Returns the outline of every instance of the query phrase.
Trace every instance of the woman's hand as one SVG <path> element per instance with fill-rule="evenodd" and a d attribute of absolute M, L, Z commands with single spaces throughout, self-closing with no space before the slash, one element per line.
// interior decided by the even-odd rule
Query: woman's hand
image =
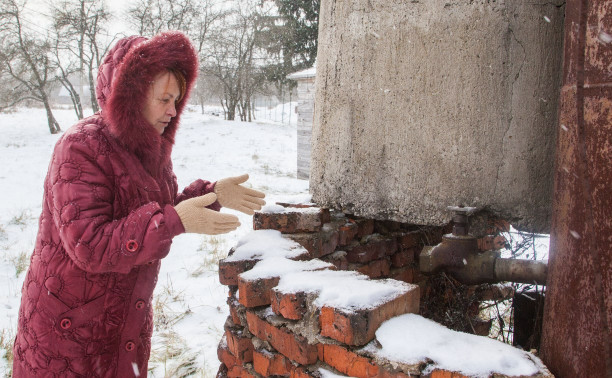
<path fill-rule="evenodd" d="M 249 179 L 248 173 L 240 176 L 221 179 L 216 183 L 214 191 L 217 195 L 217 199 L 222 206 L 237 210 L 249 215 L 253 215 L 255 210 L 260 210 L 264 204 L 265 193 L 252 189 L 250 189 L 240 185 Z"/>
<path fill-rule="evenodd" d="M 217 200 L 217 194 L 210 193 L 205 195 L 189 199 L 181 202 L 174 207 L 177 212 L 184 227 L 187 233 L 194 233 L 214 235 L 226 233 L 234 230 L 241 224 L 236 216 L 229 214 L 225 214 L 206 208 Z"/>

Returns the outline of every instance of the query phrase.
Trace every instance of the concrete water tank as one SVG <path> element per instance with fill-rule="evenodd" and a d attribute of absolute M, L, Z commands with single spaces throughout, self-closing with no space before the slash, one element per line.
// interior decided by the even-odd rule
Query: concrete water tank
<path fill-rule="evenodd" d="M 447 224 L 451 216 L 446 206 L 461 205 L 483 208 L 525 230 L 547 232 L 550 226 L 553 160 L 556 137 L 565 2 L 557 0 L 547 2 L 479 0 L 354 0 L 350 1 L 322 0 L 321 5 L 310 186 L 314 201 L 323 206 L 333 207 L 357 215 L 424 225 Z"/>

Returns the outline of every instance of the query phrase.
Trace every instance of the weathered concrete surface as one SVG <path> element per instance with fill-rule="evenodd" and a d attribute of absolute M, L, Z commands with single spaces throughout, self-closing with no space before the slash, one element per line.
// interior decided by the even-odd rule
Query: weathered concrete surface
<path fill-rule="evenodd" d="M 550 255 L 540 354 L 547 365 L 556 377 L 612 377 L 612 163 L 612 16 L 612 3 L 608 0 L 570 0 L 567 4 L 563 82 L 560 103 L 560 128 L 557 151 Z"/>
<path fill-rule="evenodd" d="M 420 224 L 440 225 L 450 221 L 449 204 L 485 207 L 522 228 L 535 231 L 548 231 L 550 223 L 553 161 L 555 142 L 563 30 L 564 2 L 559 0 L 547 2 L 478 0 L 356 0 L 350 1 L 322 0 L 321 5 L 310 187 L 316 203 L 364 216 Z"/>

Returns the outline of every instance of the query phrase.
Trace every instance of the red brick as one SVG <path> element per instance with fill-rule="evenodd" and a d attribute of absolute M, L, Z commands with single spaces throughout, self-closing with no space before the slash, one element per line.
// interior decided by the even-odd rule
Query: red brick
<path fill-rule="evenodd" d="M 390 263 L 389 259 L 384 258 L 378 260 L 372 261 L 366 265 L 363 266 L 357 269 L 357 271 L 373 279 L 384 277 L 388 277 L 391 263 Z"/>
<path fill-rule="evenodd" d="M 227 376 L 229 378 L 258 378 L 253 374 L 248 370 L 248 369 L 243 366 L 239 365 L 235 365 L 232 369 L 228 369 Z"/>
<path fill-rule="evenodd" d="M 253 349 L 254 349 L 251 337 L 246 337 L 243 332 L 236 328 L 227 328 L 225 334 L 228 348 L 232 355 L 236 357 L 241 364 L 253 361 Z"/>
<path fill-rule="evenodd" d="M 338 244 L 338 239 L 339 235 L 337 227 L 332 226 L 329 230 L 325 230 L 315 233 L 303 233 L 286 235 L 291 239 L 303 246 L 308 252 L 309 258 L 319 258 L 323 256 L 328 255 L 334 252 Z"/>
<path fill-rule="evenodd" d="M 269 323 L 265 320 L 260 318 L 257 314 L 251 311 L 247 311 L 247 320 L 249 331 L 259 338 L 268 341 L 270 345 L 280 353 L 292 360 L 300 364 L 305 365 L 314 364 L 317 360 L 317 350 L 316 345 L 310 345 L 304 337 L 294 334 L 284 327 L 278 328 Z"/>
<path fill-rule="evenodd" d="M 355 223 L 356 222 L 358 226 L 358 230 L 357 237 L 360 238 L 373 234 L 374 230 L 374 220 L 370 219 L 355 219 Z"/>
<path fill-rule="evenodd" d="M 306 311 L 306 294 L 302 292 L 294 293 L 283 293 L 272 288 L 270 297 L 271 299 L 271 308 L 276 314 L 282 316 L 287 319 L 296 320 L 301 320 Z"/>
<path fill-rule="evenodd" d="M 346 258 L 350 263 L 367 263 L 394 254 L 397 250 L 397 242 L 395 238 L 385 238 L 378 236 L 374 236 L 364 243 L 355 243 L 343 249 L 347 252 Z"/>
<path fill-rule="evenodd" d="M 359 231 L 359 227 L 355 221 L 349 219 L 346 223 L 340 226 L 338 231 L 339 233 L 338 245 L 341 246 L 349 245 L 353 241 L 357 235 Z"/>
<path fill-rule="evenodd" d="M 255 350 L 253 356 L 253 365 L 256 372 L 264 376 L 275 376 L 279 375 L 284 376 L 290 375 L 292 370 L 294 367 L 290 360 L 281 354 L 272 352 L 265 350 Z"/>
<path fill-rule="evenodd" d="M 339 345 L 325 344 L 317 344 L 318 354 L 318 359 L 326 363 L 340 372 L 348 376 L 360 378 L 373 377 L 378 376 L 379 371 L 379 367 L 376 365 L 368 358 L 360 356 L 349 350 Z"/>
<path fill-rule="evenodd" d="M 321 330 L 321 335 L 339 341 L 348 345 L 364 345 L 374 338 L 375 332 L 384 321 L 396 316 L 407 313 L 418 313 L 419 307 L 419 289 L 416 285 L 409 291 L 372 309 L 348 311 L 341 310 L 326 306 L 321 309 L 319 319 Z"/>
<path fill-rule="evenodd" d="M 221 284 L 226 285 L 238 285 L 238 275 L 253 268 L 253 267 L 259 260 L 249 260 L 227 261 L 224 259 L 219 261 L 219 279 Z"/>
<path fill-rule="evenodd" d="M 253 280 L 246 280 L 240 277 L 238 282 L 239 298 L 239 303 L 246 307 L 250 308 L 259 306 L 268 305 L 271 303 L 270 297 L 272 288 L 278 285 L 280 279 L 279 277 L 265 278 L 261 278 Z"/>
<path fill-rule="evenodd" d="M 415 249 L 419 249 L 419 247 L 414 247 L 408 248 L 404 250 L 400 250 L 391 256 L 391 263 L 392 267 L 399 268 L 407 266 L 411 264 L 415 261 Z"/>
<path fill-rule="evenodd" d="M 398 249 L 401 251 L 415 247 L 421 247 L 423 244 L 423 234 L 419 231 L 415 231 L 402 234 L 397 237 Z"/>
<path fill-rule="evenodd" d="M 495 236 L 489 235 L 484 237 L 477 240 L 478 249 L 482 251 L 497 250 L 506 247 L 507 241 L 504 236 L 499 235 Z"/>
<path fill-rule="evenodd" d="M 277 230 L 283 233 L 292 233 L 315 232 L 320 231 L 323 224 L 330 221 L 329 209 L 319 209 L 319 212 L 290 211 L 279 213 L 268 213 L 256 212 L 253 217 L 253 230 L 270 229 Z"/>
<path fill-rule="evenodd" d="M 321 260 L 328 262 L 332 264 L 336 267 L 337 270 L 349 270 L 349 264 L 347 260 L 346 259 L 346 253 L 345 251 L 341 251 L 339 250 L 329 255 L 322 257 Z"/>
<path fill-rule="evenodd" d="M 417 283 L 421 276 L 417 268 L 411 266 L 407 266 L 402 268 L 396 269 L 392 269 L 389 273 L 389 278 L 408 283 Z"/>
<path fill-rule="evenodd" d="M 470 378 L 462 374 L 456 372 L 452 372 L 445 370 L 436 369 L 430 373 L 427 377 L 430 378 Z"/>
<path fill-rule="evenodd" d="M 234 324 L 239 325 L 246 326 L 245 314 L 244 316 L 245 307 L 241 305 L 235 297 L 232 295 L 228 297 L 227 302 L 230 311 L 230 315 Z M 243 324 L 243 319 L 245 320 Z"/>
<path fill-rule="evenodd" d="M 237 358 L 231 353 L 229 349 L 225 337 L 220 343 L 217 350 L 217 355 L 219 360 L 225 367 L 229 369 L 238 364 Z"/>
<path fill-rule="evenodd" d="M 291 378 L 310 378 L 315 377 L 307 371 L 304 367 L 294 367 L 291 372 L 290 377 Z"/>

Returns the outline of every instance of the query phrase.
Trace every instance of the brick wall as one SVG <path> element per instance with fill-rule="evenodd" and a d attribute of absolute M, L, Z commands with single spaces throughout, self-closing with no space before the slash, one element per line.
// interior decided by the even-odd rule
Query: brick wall
<path fill-rule="evenodd" d="M 379 358 L 363 347 L 375 341 L 375 332 L 382 323 L 396 316 L 408 313 L 418 313 L 422 297 L 432 292 L 428 279 L 417 270 L 418 255 L 425 244 L 432 245 L 439 243 L 447 228 L 420 228 L 393 222 L 358 218 L 314 207 L 298 206 L 274 213 L 255 213 L 253 220 L 254 230 L 274 229 L 300 244 L 305 250 L 288 258 L 280 257 L 274 262 L 295 276 L 314 282 L 324 276 L 339 276 L 344 284 L 354 287 L 360 283 L 352 280 L 367 280 L 394 292 L 377 303 L 361 306 L 358 310 L 319 304 L 317 300 L 319 293 L 286 288 L 279 284 L 280 274 L 258 274 L 256 264 L 261 260 L 257 258 L 236 259 L 231 257 L 220 262 L 219 269 L 220 282 L 229 288 L 228 303 L 230 314 L 225 325 L 225 334 L 219 345 L 218 355 L 221 365 L 217 377 L 264 377 L 273 376 L 296 377 L 319 377 L 322 369 L 344 376 L 359 377 L 463 377 L 460 373 L 437 370 L 422 372 L 428 365 L 427 360 L 412 366 Z"/>

